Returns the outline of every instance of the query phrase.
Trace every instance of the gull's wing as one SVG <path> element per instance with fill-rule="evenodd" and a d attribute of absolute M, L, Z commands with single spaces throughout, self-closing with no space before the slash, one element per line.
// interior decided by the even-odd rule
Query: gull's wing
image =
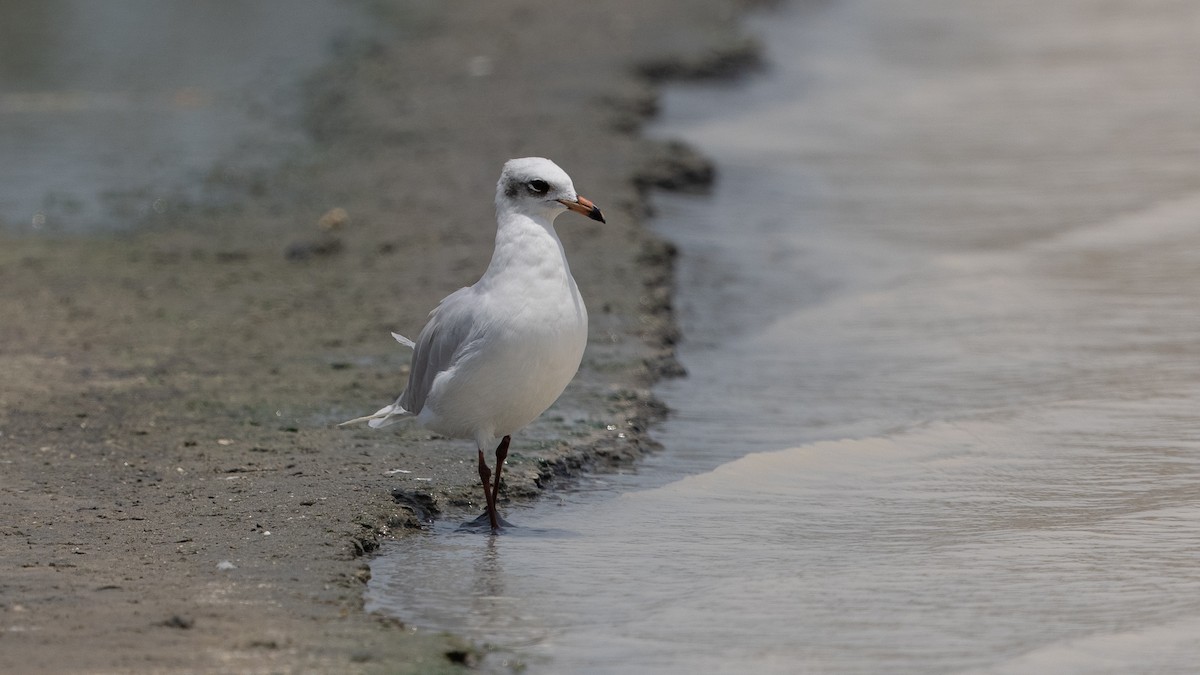
<path fill-rule="evenodd" d="M 472 287 L 464 287 L 446 297 L 430 314 L 429 320 L 415 343 L 408 385 L 397 401 L 404 409 L 415 416 L 421 411 L 436 376 L 452 366 L 461 347 L 470 340 L 475 321 L 472 301 L 475 291 Z"/>

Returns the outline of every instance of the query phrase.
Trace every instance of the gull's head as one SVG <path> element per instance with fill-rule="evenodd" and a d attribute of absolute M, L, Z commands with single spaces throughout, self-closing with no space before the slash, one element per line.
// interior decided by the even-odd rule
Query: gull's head
<path fill-rule="evenodd" d="M 594 220 L 605 222 L 600 210 L 591 202 L 576 192 L 571 179 L 558 165 L 548 159 L 535 157 L 508 160 L 505 164 L 497 186 L 496 201 L 498 212 L 512 211 L 536 218 L 544 218 L 552 222 L 556 216 L 566 210 L 578 212 Z"/>

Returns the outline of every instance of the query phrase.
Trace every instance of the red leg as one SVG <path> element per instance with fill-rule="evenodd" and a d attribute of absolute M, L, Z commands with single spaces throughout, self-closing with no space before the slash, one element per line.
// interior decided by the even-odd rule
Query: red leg
<path fill-rule="evenodd" d="M 496 512 L 495 501 L 495 497 L 492 492 L 490 480 L 491 476 L 491 471 L 488 466 L 482 449 L 478 449 L 478 468 L 485 497 L 486 509 L 492 529 L 497 531 L 499 528 L 498 517 Z"/>
<path fill-rule="evenodd" d="M 494 483 L 492 490 L 492 496 L 493 504 L 498 504 L 500 486 L 502 469 L 506 459 L 511 440 L 511 436 L 506 435 L 500 442 L 495 451 L 496 461 L 496 467 Z"/>

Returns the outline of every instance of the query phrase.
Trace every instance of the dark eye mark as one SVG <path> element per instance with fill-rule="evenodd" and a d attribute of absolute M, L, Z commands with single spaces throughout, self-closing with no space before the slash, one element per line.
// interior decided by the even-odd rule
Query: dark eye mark
<path fill-rule="evenodd" d="M 549 185 L 545 180 L 535 179 L 528 183 L 528 187 L 531 193 L 540 196 L 545 195 L 549 189 Z"/>

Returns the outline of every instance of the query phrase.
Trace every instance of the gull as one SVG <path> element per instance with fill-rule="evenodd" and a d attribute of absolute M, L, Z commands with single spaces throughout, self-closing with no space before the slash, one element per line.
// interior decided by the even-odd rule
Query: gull
<path fill-rule="evenodd" d="M 415 342 L 393 332 L 394 339 L 413 349 L 408 385 L 394 402 L 371 414 L 341 424 L 364 422 L 376 429 L 412 416 L 420 426 L 447 437 L 475 440 L 488 520 L 494 533 L 502 524 L 496 505 L 502 470 L 513 434 L 536 419 L 559 397 L 578 370 L 587 340 L 587 312 L 554 227 L 554 219 L 568 209 L 603 223 L 605 218 L 594 204 L 577 193 L 569 176 L 556 163 L 544 158 L 530 157 L 506 161 L 497 185 L 495 201 L 497 225 L 494 251 L 487 269 L 476 283 L 448 295 L 429 315 L 428 321 Z M 494 482 L 483 452 L 494 447 L 496 460 Z"/>

